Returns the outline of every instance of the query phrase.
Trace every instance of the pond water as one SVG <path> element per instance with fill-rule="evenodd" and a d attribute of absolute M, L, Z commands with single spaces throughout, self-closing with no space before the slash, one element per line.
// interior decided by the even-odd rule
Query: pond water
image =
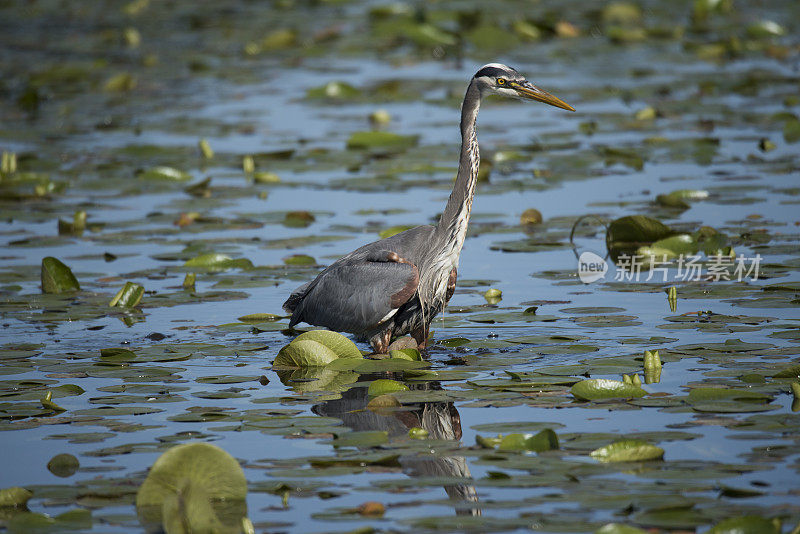
<path fill-rule="evenodd" d="M 103 4 L 44 1 L 0 5 L 0 147 L 5 154 L 0 181 L 0 428 L 3 432 L 0 488 L 23 487 L 32 492 L 26 507 L 0 507 L 0 525 L 13 532 L 139 532 L 136 492 L 159 455 L 179 443 L 212 442 L 239 461 L 247 481 L 247 515 L 258 532 L 508 531 L 593 532 L 609 522 L 654 530 L 703 531 L 742 515 L 749 532 L 796 532 L 800 517 L 800 399 L 791 393 L 800 373 L 800 76 L 799 3 L 782 0 L 756 6 L 723 2 L 561 2 L 439 2 L 427 5 L 376 2 L 170 3 L 138 1 Z M 421 362 L 384 360 L 352 370 L 273 371 L 272 360 L 301 330 L 290 331 L 281 305 L 291 291 L 332 261 L 389 229 L 434 222 L 446 203 L 458 162 L 458 108 L 468 80 L 481 64 L 502 60 L 575 107 L 575 114 L 537 104 L 488 99 L 479 114 L 478 135 L 488 176 L 479 183 L 454 297 L 433 324 L 433 343 Z M 607 251 L 606 224 L 634 215 L 656 219 L 676 233 L 707 236 L 717 247 L 699 253 L 706 266 L 700 276 L 680 278 L 677 256 L 664 270 L 625 271 L 618 250 Z M 623 374 L 644 380 L 641 393 L 585 401 L 571 387 L 588 379 L 623 380 Z M 663 457 L 603 463 L 590 453 L 613 442 L 637 439 L 663 449 Z M 81 290 L 43 294 L 41 262 L 55 256 L 73 271 Z M 367 408 L 369 384 L 386 377 L 407 385 L 391 408 Z M 715 252 L 759 266 L 741 279 L 716 279 L 708 270 Z M 495 446 L 497 434 L 536 434 L 546 428 L 558 438 L 546 448 Z M 599 281 L 581 283 L 577 257 L 584 251 L 608 258 L 609 271 Z M 145 287 L 140 304 L 128 308 L 107 305 L 127 281 Z M 352 134 L 379 130 L 395 133 L 394 144 L 352 147 Z M 660 354 L 660 377 L 645 368 L 645 350 Z M 541 224 L 521 224 L 520 216 L 531 207 L 541 212 Z M 222 264 L 190 263 L 206 254 L 227 254 Z M 77 458 L 77 469 L 50 461 L 61 453 Z M 377 127 L 368 119 L 378 109 L 392 120 Z M 502 291 L 501 301 L 484 298 L 490 287 Z M 384 507 L 373 515 L 363 505 L 374 500 Z M 417 426 L 429 432 L 422 440 L 408 434 Z M 201 139 L 215 152 L 203 156 Z"/>

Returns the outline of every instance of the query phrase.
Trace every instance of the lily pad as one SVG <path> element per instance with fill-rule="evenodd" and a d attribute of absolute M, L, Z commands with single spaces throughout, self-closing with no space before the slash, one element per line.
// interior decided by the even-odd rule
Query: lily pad
<path fill-rule="evenodd" d="M 399 391 L 407 391 L 410 389 L 405 384 L 389 379 L 379 379 L 371 382 L 368 389 L 368 395 L 371 397 L 375 397 Z"/>
<path fill-rule="evenodd" d="M 71 476 L 76 472 L 80 465 L 78 460 L 73 454 L 63 453 L 55 456 L 48 462 L 47 467 L 50 472 L 59 477 L 65 478 Z"/>
<path fill-rule="evenodd" d="M 24 488 L 18 487 L 11 487 L 0 489 L 0 508 L 5 507 L 24 507 L 28 501 L 33 496 L 33 492 Z"/>
<path fill-rule="evenodd" d="M 312 339 L 306 339 L 302 340 L 296 340 L 282 348 L 272 364 L 277 367 L 301 368 L 305 367 L 324 366 L 338 359 L 338 355 L 332 350 L 321 343 Z"/>
<path fill-rule="evenodd" d="M 773 521 L 767 519 L 760 516 L 748 515 L 744 516 L 732 517 L 719 522 L 708 530 L 706 534 L 780 534 L 780 527 Z"/>
<path fill-rule="evenodd" d="M 635 248 L 644 244 L 648 244 L 670 236 L 675 233 L 672 229 L 655 219 L 642 215 L 634 215 L 620 218 L 613 221 L 609 224 L 606 235 L 606 242 L 609 249 L 618 249 Z"/>
<path fill-rule="evenodd" d="M 249 259 L 243 258 L 234 259 L 224 254 L 214 253 L 210 253 L 194 257 L 188 260 L 184 263 L 184 267 L 202 268 L 214 271 L 231 269 L 235 268 L 248 269 L 253 267 L 252 263 Z"/>
<path fill-rule="evenodd" d="M 619 381 L 607 379 L 587 379 L 579 382 L 571 387 L 570 392 L 577 398 L 583 400 L 598 400 L 618 398 L 637 398 L 645 396 L 648 393 L 640 387 L 634 385 Z"/>
<path fill-rule="evenodd" d="M 126 282 L 122 289 L 115 295 L 109 303 L 109 307 L 135 307 L 141 300 L 144 294 L 144 288 L 142 285 L 131 282 Z"/>
<path fill-rule="evenodd" d="M 323 345 L 329 349 L 339 358 L 355 358 L 362 359 L 363 355 L 356 345 L 348 338 L 340 333 L 328 330 L 311 330 L 296 337 L 292 342 L 293 343 L 305 340 L 312 340 Z"/>
<path fill-rule="evenodd" d="M 70 268 L 56 258 L 52 257 L 46 257 L 42 260 L 41 271 L 41 283 L 43 293 L 61 293 L 80 290 L 80 285 Z"/>
<path fill-rule="evenodd" d="M 620 462 L 645 461 L 661 459 L 664 453 L 663 449 L 641 440 L 622 440 L 597 449 L 591 452 L 592 457 L 605 462 Z"/>
<path fill-rule="evenodd" d="M 550 429 L 545 429 L 535 434 L 519 434 L 515 433 L 502 436 L 498 445 L 499 450 L 524 450 L 536 452 L 541 452 L 551 450 L 555 450 L 559 448 L 559 441 L 555 432 Z"/>
<path fill-rule="evenodd" d="M 347 142 L 347 149 L 381 149 L 402 150 L 416 145 L 418 141 L 418 136 L 414 135 L 403 135 L 382 131 L 364 131 L 360 132 L 353 132 Z"/>
<path fill-rule="evenodd" d="M 158 458 L 151 468 L 146 479 L 137 492 L 136 505 L 140 521 L 148 530 L 161 525 L 167 532 L 209 532 L 240 533 L 246 512 L 247 481 L 238 462 L 223 450 L 212 444 L 196 442 L 174 446 Z"/>

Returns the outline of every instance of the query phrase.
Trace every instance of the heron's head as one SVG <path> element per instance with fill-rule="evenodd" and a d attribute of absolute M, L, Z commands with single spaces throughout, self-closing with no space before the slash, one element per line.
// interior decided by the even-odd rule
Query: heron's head
<path fill-rule="evenodd" d="M 497 63 L 491 63 L 483 66 L 475 75 L 474 79 L 482 97 L 491 94 L 495 94 L 520 99 L 537 101 L 571 111 L 575 111 L 573 107 L 551 94 L 535 86 L 513 68 Z"/>

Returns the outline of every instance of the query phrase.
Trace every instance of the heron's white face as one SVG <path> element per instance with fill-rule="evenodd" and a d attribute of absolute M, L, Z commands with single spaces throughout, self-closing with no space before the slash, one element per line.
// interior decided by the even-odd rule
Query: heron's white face
<path fill-rule="evenodd" d="M 518 99 L 538 101 L 564 109 L 575 111 L 572 107 L 553 95 L 533 85 L 513 68 L 497 63 L 490 63 L 479 69 L 474 78 L 483 97 L 489 94 L 493 94 Z"/>

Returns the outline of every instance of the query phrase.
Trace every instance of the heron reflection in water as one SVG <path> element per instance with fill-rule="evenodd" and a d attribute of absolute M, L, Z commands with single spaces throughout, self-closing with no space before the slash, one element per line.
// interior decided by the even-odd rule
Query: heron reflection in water
<path fill-rule="evenodd" d="M 431 321 L 446 305 L 455 289 L 459 256 L 465 238 L 473 200 L 480 160 L 476 129 L 476 119 L 482 98 L 491 94 L 546 103 L 566 110 L 575 111 L 570 105 L 532 84 L 513 68 L 493 62 L 479 69 L 469 83 L 462 106 L 460 124 L 462 140 L 458 171 L 454 186 L 444 211 L 437 225 L 419 226 L 363 246 L 334 262 L 315 278 L 292 293 L 282 307 L 291 315 L 290 327 L 302 322 L 356 335 L 367 338 L 376 353 L 385 353 L 393 337 L 410 334 L 421 348 L 426 348 Z"/>
<path fill-rule="evenodd" d="M 369 400 L 366 387 L 355 387 L 341 393 L 341 398 L 327 401 L 312 407 L 312 411 L 318 415 L 341 419 L 344 425 L 355 431 L 386 431 L 390 439 L 407 436 L 409 429 L 417 427 L 427 430 L 429 439 L 438 440 L 459 441 L 462 435 L 460 415 L 452 402 L 424 402 L 411 405 L 404 405 L 402 409 L 379 413 L 366 408 Z M 444 485 L 445 492 L 454 502 L 457 515 L 481 515 L 476 489 L 471 483 L 471 474 L 465 458 L 459 456 L 415 455 L 400 456 L 399 462 L 405 474 L 411 477 L 440 477 L 448 479 L 463 479 L 464 483 L 459 484 L 453 483 Z M 441 390 L 439 382 L 429 382 L 424 384 L 410 386 L 415 389 Z"/>

